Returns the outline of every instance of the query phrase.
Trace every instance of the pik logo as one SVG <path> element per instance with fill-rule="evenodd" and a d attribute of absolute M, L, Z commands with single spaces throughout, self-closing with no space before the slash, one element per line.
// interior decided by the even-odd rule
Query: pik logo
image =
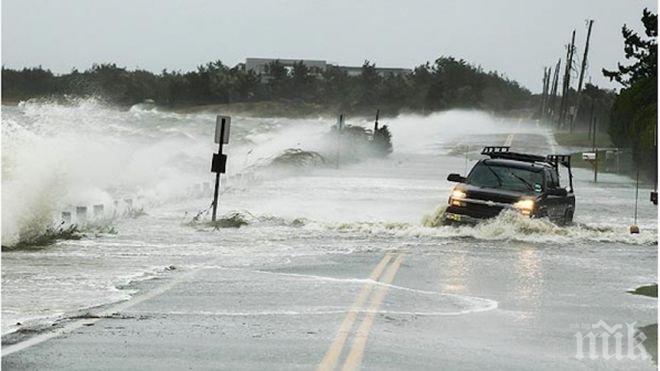
<path fill-rule="evenodd" d="M 590 330 L 585 333 L 581 331 L 575 333 L 576 343 L 576 353 L 575 357 L 578 359 L 612 359 L 621 360 L 626 359 L 635 360 L 639 359 L 644 360 L 649 357 L 644 348 L 643 343 L 648 337 L 635 329 L 636 322 L 621 324 L 610 325 L 601 319 L 598 323 L 582 327 Z"/>

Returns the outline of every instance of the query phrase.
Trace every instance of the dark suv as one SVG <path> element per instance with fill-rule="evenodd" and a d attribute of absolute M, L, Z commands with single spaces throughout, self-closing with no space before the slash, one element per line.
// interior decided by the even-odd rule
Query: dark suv
<path fill-rule="evenodd" d="M 448 200 L 449 204 L 445 213 L 445 221 L 449 223 L 475 223 L 482 219 L 495 217 L 506 209 L 511 209 L 533 218 L 541 218 L 546 217 L 556 224 L 565 225 L 572 222 L 575 206 L 570 159 L 570 155 L 554 155 L 542 156 L 510 152 L 508 147 L 485 147 L 481 153 L 490 158 L 480 160 L 472 169 L 466 178 L 454 173 L 448 176 L 447 180 L 459 183 L 453 190 Z M 568 169 L 569 181 L 569 190 L 560 186 L 558 169 L 561 164 Z"/>

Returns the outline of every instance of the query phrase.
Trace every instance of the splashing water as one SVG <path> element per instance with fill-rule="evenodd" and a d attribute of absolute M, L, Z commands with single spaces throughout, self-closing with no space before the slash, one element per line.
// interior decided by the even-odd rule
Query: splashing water
<path fill-rule="evenodd" d="M 2 131 L 3 146 L 2 153 L 3 191 L 2 198 L 2 245 L 9 245 L 34 238 L 54 223 L 59 223 L 59 212 L 79 206 L 102 204 L 109 210 L 117 200 L 128 198 L 151 206 L 174 200 L 186 195 L 193 183 L 209 182 L 209 155 L 217 149 L 212 141 L 214 114 L 197 114 L 183 115 L 137 105 L 126 111 L 106 106 L 94 99 L 73 100 L 67 105 L 38 101 L 23 102 L 16 107 L 3 108 Z M 327 147 L 322 135 L 328 132 L 332 120 L 290 120 L 274 119 L 255 120 L 248 118 L 239 118 L 232 129 L 232 144 L 228 167 L 230 176 L 254 167 L 266 158 L 278 165 L 298 165 L 299 161 L 288 161 L 292 151 L 303 144 L 308 151 L 296 150 L 309 155 L 301 160 L 314 166 L 324 163 L 322 157 L 312 151 Z"/>
<path fill-rule="evenodd" d="M 523 120 L 509 120 L 474 111 L 452 111 L 425 116 L 409 115 L 380 119 L 391 129 L 394 151 L 388 158 L 366 158 L 337 165 L 330 161 L 338 150 L 336 141 L 326 139 L 335 118 L 302 119 L 233 117 L 228 156 L 228 174 L 222 178 L 219 216 L 227 228 L 213 228 L 205 212 L 213 196 L 208 186 L 214 179 L 210 171 L 210 155 L 218 149 L 212 140 L 216 113 L 179 114 L 140 104 L 124 111 L 91 99 L 59 104 L 41 101 L 26 102 L 14 107 L 2 107 L 2 245 L 10 245 L 36 238 L 60 222 L 62 211 L 75 212 L 75 206 L 105 205 L 105 217 L 117 233 L 86 232 L 82 239 L 60 242 L 37 253 L 14 251 L 3 255 L 3 334 L 25 318 L 49 318 L 90 306 L 126 299 L 129 291 L 118 289 L 131 280 L 154 277 L 171 265 L 188 269 L 200 266 L 251 267 L 285 263 L 296 257 L 410 248 L 413 254 L 418 244 L 429 243 L 435 250 L 469 239 L 496 250 L 502 241 L 568 246 L 599 243 L 624 249 L 628 246 L 644 247 L 657 244 L 657 209 L 642 202 L 640 212 L 641 235 L 631 236 L 626 230 L 632 180 L 603 173 L 600 185 L 589 184 L 590 173 L 576 169 L 576 225 L 565 227 L 508 213 L 473 227 L 441 226 L 440 221 L 451 186 L 445 179 L 449 172 L 463 172 L 477 160 L 480 146 L 503 143 L 511 132 L 537 140 L 543 152 L 549 153 L 554 145 L 546 130 Z M 125 200 L 131 199 L 133 209 L 146 211 L 138 219 L 120 217 L 128 212 Z M 372 128 L 371 119 L 349 118 L 346 124 Z M 199 214 L 199 221 L 191 228 L 190 221 Z M 274 171 L 284 165 L 288 171 Z M 467 311 L 473 304 L 461 304 Z"/>

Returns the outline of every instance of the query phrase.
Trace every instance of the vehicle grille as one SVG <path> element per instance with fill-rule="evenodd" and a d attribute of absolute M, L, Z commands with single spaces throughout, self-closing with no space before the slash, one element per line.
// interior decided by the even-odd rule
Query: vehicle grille
<path fill-rule="evenodd" d="M 480 219 L 496 217 L 503 209 L 503 207 L 494 205 L 493 206 L 467 202 L 463 204 L 466 206 L 457 207 L 459 206 L 450 206 L 447 208 L 447 212 L 458 214 L 465 215 L 475 218 L 480 218 Z"/>
<path fill-rule="evenodd" d="M 508 204 L 512 203 L 512 199 L 510 196 L 506 196 L 495 194 L 497 193 L 489 194 L 469 193 L 468 198 L 481 200 L 488 201 L 492 201 L 497 203 L 501 203 Z"/>

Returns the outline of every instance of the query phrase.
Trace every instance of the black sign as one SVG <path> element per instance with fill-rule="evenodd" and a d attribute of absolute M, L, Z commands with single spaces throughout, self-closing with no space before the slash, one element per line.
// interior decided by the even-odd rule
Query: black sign
<path fill-rule="evenodd" d="M 223 154 L 215 154 L 214 152 L 213 156 L 212 161 L 211 171 L 217 173 L 225 173 L 226 169 L 226 166 L 227 156 Z"/>

